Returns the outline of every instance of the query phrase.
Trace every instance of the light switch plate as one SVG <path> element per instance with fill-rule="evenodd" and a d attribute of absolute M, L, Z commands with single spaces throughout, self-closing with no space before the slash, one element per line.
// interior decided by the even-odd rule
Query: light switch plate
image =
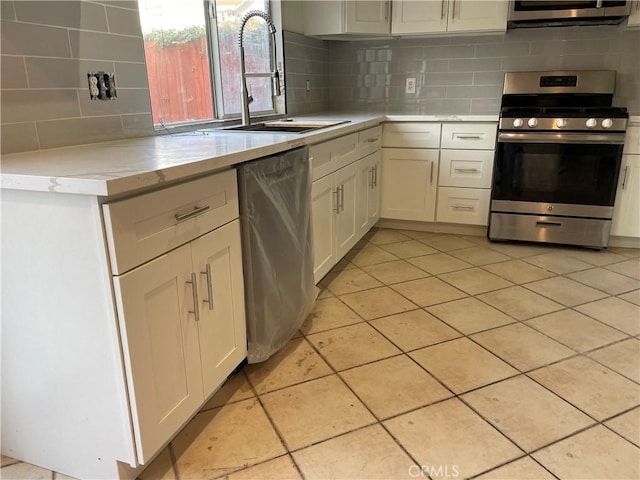
<path fill-rule="evenodd" d="M 414 77 L 408 77 L 406 80 L 406 84 L 405 93 L 408 94 L 415 94 L 416 92 L 416 78 Z"/>

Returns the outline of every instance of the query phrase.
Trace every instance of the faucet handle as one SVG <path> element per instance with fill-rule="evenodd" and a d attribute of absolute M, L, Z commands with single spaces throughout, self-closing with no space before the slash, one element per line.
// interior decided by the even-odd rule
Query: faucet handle
<path fill-rule="evenodd" d="M 247 103 L 250 104 L 254 101 L 251 90 L 251 85 L 249 84 L 247 84 Z"/>

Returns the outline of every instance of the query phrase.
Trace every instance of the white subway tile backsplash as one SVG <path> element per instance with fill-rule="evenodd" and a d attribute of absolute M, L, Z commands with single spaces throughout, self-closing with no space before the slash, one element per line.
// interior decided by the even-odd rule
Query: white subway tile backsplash
<path fill-rule="evenodd" d="M 49 89 L 29 89 L 27 90 L 4 90 L 2 96 L 1 123 L 14 123 L 41 120 L 67 118 L 80 116 L 80 111 L 77 93 L 76 89 L 61 90 Z"/>
<path fill-rule="evenodd" d="M 109 6 L 116 6 L 122 8 L 138 11 L 138 2 L 134 0 L 126 1 L 111 0 L 99 1 L 96 0 L 92 2 L 94 3 Z"/>
<path fill-rule="evenodd" d="M 105 117 L 75 118 L 51 121 L 41 121 L 37 122 L 37 130 L 41 148 L 43 149 L 113 140 L 124 138 L 121 116 L 107 116 Z"/>
<path fill-rule="evenodd" d="M 145 63 L 129 63 L 115 62 L 115 69 L 116 83 L 118 88 L 148 88 L 148 79 Z"/>
<path fill-rule="evenodd" d="M 0 28 L 0 52 L 3 54 L 59 57 L 70 57 L 71 53 L 67 29 L 38 25 L 29 24 L 2 20 Z"/>
<path fill-rule="evenodd" d="M 99 116 L 116 115 L 140 113 L 151 113 L 151 107 L 150 98 L 148 89 L 133 89 L 117 88 L 117 98 L 113 100 L 102 101 L 98 100 L 91 100 L 89 95 L 80 95 L 80 106 L 81 116 Z"/>
<path fill-rule="evenodd" d="M 470 58 L 468 59 L 451 59 L 449 62 L 449 70 L 452 72 L 466 72 L 489 71 L 500 70 L 500 58 L 477 58 L 479 59 Z"/>
<path fill-rule="evenodd" d="M 69 36 L 72 52 L 75 58 L 125 61 L 138 62 L 145 62 L 144 50 L 142 38 L 116 34 L 89 32 L 78 30 L 69 30 Z M 108 48 L 104 47 L 108 44 Z"/>
<path fill-rule="evenodd" d="M 137 36 L 142 36 L 140 21 L 137 11 L 120 8 L 110 7 L 106 7 L 106 10 L 109 32 L 114 33 Z"/>
<path fill-rule="evenodd" d="M 469 98 L 473 99 L 484 98 L 490 98 L 494 99 L 498 98 L 501 93 L 501 88 L 495 85 L 483 86 L 470 86 L 447 86 L 447 98 Z"/>
<path fill-rule="evenodd" d="M 23 56 L 12 56 L 2 55 L 0 59 L 0 88 L 4 89 L 15 88 L 27 88 L 28 84 L 24 60 Z"/>
<path fill-rule="evenodd" d="M 122 118 L 123 134 L 128 138 L 146 136 L 150 136 L 155 134 L 153 126 L 152 117 L 150 113 L 146 114 L 136 114 L 122 115 L 121 120 Z"/>
<path fill-rule="evenodd" d="M 8 0 L 0 1 L 0 19 L 5 20 L 16 20 L 14 5 L 12 4 L 15 2 Z"/>
<path fill-rule="evenodd" d="M 75 88 L 86 89 L 88 97 L 88 88 L 87 73 L 91 71 L 98 71 L 113 72 L 114 68 L 114 62 L 108 62 L 88 60 L 68 59 L 37 57 L 25 57 L 25 60 L 30 88 L 64 88 L 62 89 Z"/>
<path fill-rule="evenodd" d="M 84 1 L 37 1 L 28 0 L 14 2 L 17 20 L 21 22 L 35 23 L 44 25 L 86 29 L 87 30 L 107 31 L 106 15 L 104 6 Z"/>
<path fill-rule="evenodd" d="M 3 124 L 0 130 L 1 136 L 0 142 L 2 154 L 14 153 L 39 149 L 38 140 L 35 123 L 31 122 L 25 123 L 15 123 Z"/>

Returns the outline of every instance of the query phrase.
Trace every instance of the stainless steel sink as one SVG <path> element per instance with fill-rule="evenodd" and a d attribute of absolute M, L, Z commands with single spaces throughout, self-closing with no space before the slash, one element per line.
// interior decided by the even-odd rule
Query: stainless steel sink
<path fill-rule="evenodd" d="M 240 126 L 228 127 L 224 129 L 225 131 L 240 132 L 257 132 L 280 133 L 303 133 L 315 130 L 329 127 L 349 122 L 349 120 L 331 121 L 314 121 L 278 120 L 280 121 L 263 122 L 245 126 Z"/>

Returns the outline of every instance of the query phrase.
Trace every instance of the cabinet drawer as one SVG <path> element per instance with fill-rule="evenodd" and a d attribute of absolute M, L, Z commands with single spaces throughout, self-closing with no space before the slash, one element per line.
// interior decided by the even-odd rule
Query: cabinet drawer
<path fill-rule="evenodd" d="M 127 199 L 103 205 L 103 210 L 110 258 L 113 273 L 118 275 L 208 232 L 238 217 L 238 199 L 236 170 L 232 169 L 227 171 Z"/>
<path fill-rule="evenodd" d="M 399 123 L 385 123 L 383 129 L 383 138 L 382 143 L 384 147 L 409 148 L 440 148 L 440 123 L 410 122 L 401 122 Z"/>
<path fill-rule="evenodd" d="M 490 188 L 491 184 L 492 170 L 494 152 L 490 150 L 442 150 L 440 158 L 439 185 L 449 187 Z"/>
<path fill-rule="evenodd" d="M 442 148 L 461 149 L 495 149 L 497 123 L 444 123 L 442 126 L 442 139 L 441 144 Z"/>
<path fill-rule="evenodd" d="M 380 149 L 382 144 L 382 126 L 377 126 L 360 132 L 358 133 L 359 153 L 359 157 L 364 157 Z"/>
<path fill-rule="evenodd" d="M 629 126 L 626 132 L 625 138 L 624 153 L 627 154 L 640 154 L 640 126 L 632 125 L 634 126 Z"/>
<path fill-rule="evenodd" d="M 482 225 L 486 226 L 488 223 L 488 215 L 490 199 L 490 189 L 440 187 L 438 190 L 438 196 L 436 220 L 440 222 L 462 224 Z"/>
<path fill-rule="evenodd" d="M 358 133 L 354 133 L 342 137 L 318 144 L 309 146 L 309 159 L 311 163 L 312 173 L 312 179 L 315 180 L 331 173 L 336 170 L 358 159 Z"/>

